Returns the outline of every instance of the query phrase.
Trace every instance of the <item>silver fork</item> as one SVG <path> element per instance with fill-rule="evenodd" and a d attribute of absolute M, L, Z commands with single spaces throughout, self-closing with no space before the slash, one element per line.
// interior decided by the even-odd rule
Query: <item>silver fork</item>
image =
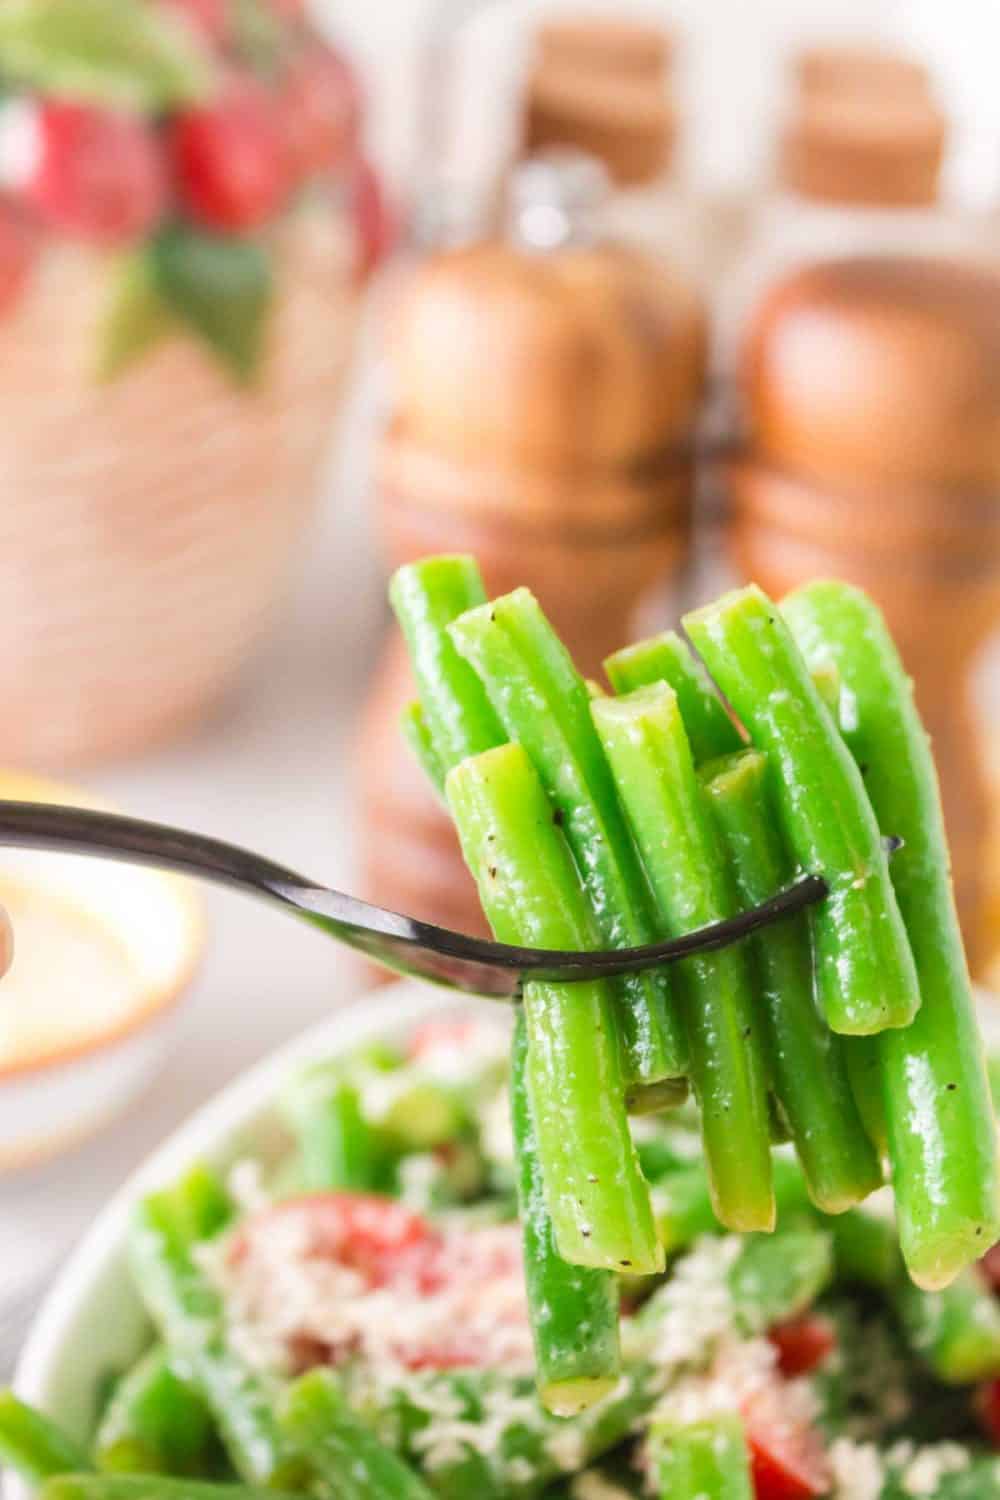
<path fill-rule="evenodd" d="M 489 998 L 515 1000 L 528 979 L 573 983 L 659 967 L 695 953 L 723 947 L 824 898 L 828 890 L 823 878 L 806 873 L 758 907 L 668 941 L 637 948 L 587 952 L 522 948 L 475 938 L 395 913 L 310 881 L 260 855 L 196 833 L 104 812 L 38 803 L 0 802 L 0 846 L 44 849 L 160 867 L 228 885 L 277 904 L 390 969 Z"/>

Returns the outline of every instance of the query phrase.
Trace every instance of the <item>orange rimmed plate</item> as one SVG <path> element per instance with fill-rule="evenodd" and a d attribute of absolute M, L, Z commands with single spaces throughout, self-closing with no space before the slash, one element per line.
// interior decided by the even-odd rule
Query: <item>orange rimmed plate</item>
<path fill-rule="evenodd" d="M 162 1063 L 171 1043 L 177 1008 L 197 966 L 205 941 L 201 903 L 189 883 L 174 875 L 56 853 L 2 849 L 0 853 L 0 902 L 9 910 L 14 930 L 14 963 L 0 985 L 0 1171 L 10 1171 L 59 1152 L 107 1123 L 138 1095 Z M 0 798 L 100 806 L 97 800 L 74 789 L 24 774 L 0 771 Z"/>

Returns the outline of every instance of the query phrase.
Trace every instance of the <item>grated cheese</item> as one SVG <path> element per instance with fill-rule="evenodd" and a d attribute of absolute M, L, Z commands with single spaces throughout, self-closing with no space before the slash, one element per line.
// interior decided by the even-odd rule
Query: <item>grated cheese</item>
<path fill-rule="evenodd" d="M 234 1345 L 254 1367 L 288 1374 L 301 1367 L 303 1348 L 335 1362 L 357 1355 L 376 1371 L 395 1377 L 435 1356 L 443 1364 L 481 1365 L 517 1374 L 532 1372 L 533 1352 L 522 1266 L 519 1227 L 510 1224 L 442 1233 L 440 1255 L 448 1274 L 430 1290 L 403 1268 L 391 1285 L 372 1288 L 363 1273 L 313 1249 L 302 1217 L 276 1215 L 256 1223 L 242 1254 L 231 1258 L 226 1241 L 200 1248 L 202 1264 L 224 1296 Z"/>

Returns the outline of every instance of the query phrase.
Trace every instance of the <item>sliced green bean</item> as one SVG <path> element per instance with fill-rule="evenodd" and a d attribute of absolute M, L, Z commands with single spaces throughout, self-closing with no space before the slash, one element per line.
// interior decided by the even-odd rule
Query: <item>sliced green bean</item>
<path fill-rule="evenodd" d="M 562 1417 L 573 1415 L 596 1401 L 615 1385 L 620 1372 L 618 1279 L 613 1272 L 572 1266 L 559 1255 L 546 1201 L 529 1095 L 527 1027 L 522 1013 L 517 1020 L 511 1066 L 511 1106 L 528 1304 L 534 1342 L 539 1393 L 545 1408 Z"/>
<path fill-rule="evenodd" d="M 893 1219 L 873 1210 L 862 1207 L 853 1209 L 827 1221 L 826 1225 L 832 1237 L 838 1278 L 884 1291 L 890 1291 L 905 1275 L 895 1223 Z"/>
<path fill-rule="evenodd" d="M 803 1223 L 768 1235 L 749 1235 L 741 1243 L 739 1253 L 727 1276 L 738 1328 L 746 1337 L 758 1336 L 776 1324 L 803 1313 L 831 1283 L 834 1273 L 833 1247 L 829 1234 L 811 1224 Z"/>
<path fill-rule="evenodd" d="M 457 649 L 478 673 L 509 738 L 525 747 L 561 823 L 592 905 L 602 946 L 623 947 L 654 941 L 655 925 L 648 886 L 615 794 L 613 780 L 590 717 L 591 698 L 571 659 L 529 590 L 521 589 L 465 615 L 448 629 Z M 629 975 L 614 985 L 620 999 L 616 1012 L 622 1036 L 627 1083 L 638 1087 L 686 1073 L 686 1040 L 663 973 Z"/>
<path fill-rule="evenodd" d="M 813 962 L 806 920 L 800 917 L 777 924 L 750 942 L 770 1080 L 785 1116 L 815 1205 L 833 1215 L 860 1201 L 882 1184 L 881 1165 L 864 1130 L 851 1092 L 840 1043 L 820 1017 L 814 999 Z M 705 765 L 700 778 L 741 904 L 749 908 L 765 901 L 790 882 L 794 873 L 773 817 L 766 776 L 767 759 L 761 752 L 750 750 Z"/>
<path fill-rule="evenodd" d="M 668 631 L 620 650 L 605 661 L 605 670 L 616 693 L 621 695 L 665 681 L 675 692 L 696 764 L 741 749 L 745 741 L 726 709 L 705 669 L 678 634 Z"/>
<path fill-rule="evenodd" d="M 530 1042 L 529 1067 L 533 1112 L 546 1195 L 560 1253 L 574 1264 L 646 1274 L 662 1267 L 663 1253 L 656 1238 L 649 1196 L 628 1128 L 619 1053 L 612 1020 L 612 992 L 606 983 L 563 984 L 532 983 L 525 986 L 524 1004 Z M 446 791 L 467 862 L 478 885 L 484 910 L 498 940 L 535 947 L 593 948 L 600 945 L 595 923 L 568 849 L 536 771 L 523 747 L 507 745 L 465 761 L 448 776 Z"/>
<path fill-rule="evenodd" d="M 282 1492 L 271 1488 L 257 1488 L 234 1484 L 148 1474 L 99 1474 L 73 1473 L 49 1479 L 38 1492 L 38 1500 L 283 1500 Z"/>
<path fill-rule="evenodd" d="M 343 1076 L 343 1071 L 322 1066 L 299 1073 L 280 1099 L 281 1110 L 297 1138 L 304 1190 L 388 1191 L 392 1181 L 393 1160 L 384 1136 L 365 1117 L 358 1089 Z"/>
<path fill-rule="evenodd" d="M 776 606 L 755 585 L 733 592 L 684 619 L 690 637 L 759 749 L 767 751 L 776 804 L 790 849 L 799 864 L 827 881 L 830 894 L 810 911 L 821 1007 L 832 1030 L 852 1034 L 869 1034 L 909 1024 L 919 1008 L 920 996 L 914 963 L 893 888 L 877 822 L 860 775 Z"/>
<path fill-rule="evenodd" d="M 663 934 L 686 932 L 734 913 L 736 901 L 698 783 L 674 690 L 662 683 L 623 697 L 594 701 L 591 710 L 657 902 Z M 740 1230 L 772 1229 L 775 1211 L 772 1183 L 766 1080 L 746 956 L 742 948 L 732 947 L 687 958 L 674 970 L 688 1028 L 691 1079 L 701 1114 L 701 1126 L 717 1218 L 728 1227 Z"/>
<path fill-rule="evenodd" d="M 651 1428 L 649 1440 L 655 1464 L 656 1492 L 660 1500 L 754 1500 L 748 1446 L 740 1417 L 736 1414 L 721 1413 L 712 1418 L 683 1425 L 667 1421 L 656 1422 Z"/>
<path fill-rule="evenodd" d="M 46 1415 L 23 1402 L 10 1389 L 0 1390 L 0 1460 L 32 1483 L 40 1483 L 51 1476 L 90 1469 L 88 1452 Z"/>
<path fill-rule="evenodd" d="M 966 1384 L 1000 1377 L 1000 1303 L 976 1267 L 967 1267 L 947 1287 L 935 1292 L 924 1291 L 905 1277 L 899 1278 L 892 1299 L 910 1347 L 929 1367 L 938 1378 L 947 1384 Z"/>
<path fill-rule="evenodd" d="M 410 1467 L 390 1449 L 382 1444 L 370 1428 L 351 1411 L 335 1378 L 329 1371 L 317 1370 L 302 1377 L 290 1388 L 283 1402 L 282 1423 L 308 1458 L 314 1471 L 322 1478 L 326 1492 L 336 1500 L 431 1500 L 431 1491 Z"/>
<path fill-rule="evenodd" d="M 465 556 L 437 556 L 401 567 L 389 584 L 389 598 L 405 637 L 416 682 L 424 721 L 437 765 L 444 774 L 466 757 L 500 744 L 507 738 L 476 673 L 458 654 L 445 628 L 466 611 L 485 602 L 486 596 L 476 560 Z"/>
<path fill-rule="evenodd" d="M 129 1247 L 136 1285 L 170 1352 L 178 1358 L 211 1411 L 233 1467 L 249 1483 L 297 1486 L 305 1467 L 280 1430 L 274 1412 L 276 1390 L 271 1380 L 255 1371 L 228 1346 L 226 1313 L 221 1297 L 191 1255 L 191 1246 L 178 1232 L 169 1194 L 154 1194 L 142 1201 L 133 1214 Z"/>
<path fill-rule="evenodd" d="M 940 1287 L 1000 1236 L 996 1128 L 963 947 L 951 887 L 948 852 L 936 772 L 929 743 L 913 700 L 912 687 L 879 611 L 861 591 L 839 584 L 813 584 L 786 599 L 783 609 L 808 660 L 833 659 L 841 675 L 845 700 L 844 737 L 860 767 L 882 831 L 903 837 L 904 845 L 893 858 L 891 876 L 916 962 L 922 997 L 920 1011 L 910 1027 L 884 1035 L 877 1044 L 901 1244 L 911 1276 L 926 1289 Z"/>
<path fill-rule="evenodd" d="M 428 726 L 422 705 L 419 701 L 413 701 L 405 707 L 400 716 L 400 726 L 402 733 L 417 761 L 439 794 L 443 795 L 445 768 L 438 755 Z"/>
<path fill-rule="evenodd" d="M 165 1350 L 158 1345 L 124 1376 L 114 1393 L 99 1426 L 95 1445 L 98 1466 L 105 1470 L 185 1475 L 196 1472 L 209 1450 L 213 1431 L 212 1417 L 203 1399 L 188 1379 L 175 1368 Z"/>

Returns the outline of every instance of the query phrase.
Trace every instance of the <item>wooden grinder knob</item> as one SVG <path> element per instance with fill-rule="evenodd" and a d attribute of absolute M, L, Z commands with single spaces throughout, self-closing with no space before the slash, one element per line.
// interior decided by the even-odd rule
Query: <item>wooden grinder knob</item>
<path fill-rule="evenodd" d="M 396 306 L 389 344 L 395 408 L 376 455 L 382 546 L 389 567 L 438 551 L 468 551 L 478 556 L 491 595 L 525 584 L 534 590 L 586 674 L 599 672 L 602 658 L 629 637 L 631 620 L 641 597 L 681 567 L 687 553 L 691 484 L 690 439 L 704 378 L 706 332 L 700 301 L 686 283 L 638 252 L 608 245 L 568 242 L 544 254 L 516 243 L 489 243 L 439 254 L 426 261 Z M 359 745 L 364 859 L 368 893 L 383 903 L 470 930 L 481 930 L 478 903 L 446 816 L 411 763 L 398 729 L 399 714 L 415 692 L 398 635 L 392 632 Z"/>
<path fill-rule="evenodd" d="M 741 378 L 753 435 L 750 452 L 729 471 L 734 510 L 730 544 L 740 570 L 777 595 L 816 576 L 840 576 L 867 588 L 883 607 L 911 673 L 941 773 L 959 906 L 972 957 L 983 956 L 984 875 L 991 818 L 990 792 L 969 697 L 970 664 L 1000 614 L 1000 275 L 986 268 L 909 258 L 844 260 L 806 268 L 772 290 L 757 310 L 744 347 Z"/>

